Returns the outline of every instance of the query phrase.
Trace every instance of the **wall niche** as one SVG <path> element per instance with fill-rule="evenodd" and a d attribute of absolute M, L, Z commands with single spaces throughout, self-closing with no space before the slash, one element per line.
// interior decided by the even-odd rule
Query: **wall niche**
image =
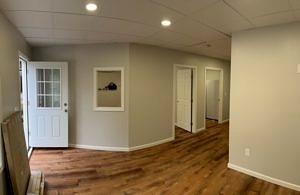
<path fill-rule="evenodd" d="M 94 111 L 124 111 L 124 68 L 122 67 L 95 67 L 94 70 Z"/>

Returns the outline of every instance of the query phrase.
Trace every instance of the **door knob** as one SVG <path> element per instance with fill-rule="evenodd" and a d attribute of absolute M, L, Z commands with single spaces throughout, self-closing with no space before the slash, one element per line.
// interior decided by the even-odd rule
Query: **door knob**
<path fill-rule="evenodd" d="M 67 106 L 67 103 L 64 103 L 64 106 Z"/>
<path fill-rule="evenodd" d="M 63 111 L 68 112 L 68 110 L 66 109 Z"/>

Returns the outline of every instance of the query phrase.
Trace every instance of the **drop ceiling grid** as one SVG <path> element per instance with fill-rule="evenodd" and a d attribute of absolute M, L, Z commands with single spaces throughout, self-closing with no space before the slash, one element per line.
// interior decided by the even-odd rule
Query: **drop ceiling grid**
<path fill-rule="evenodd" d="M 47 5 L 42 8 L 35 8 L 35 12 L 38 12 L 42 14 L 49 12 L 51 19 L 51 26 L 50 31 L 48 25 L 42 27 L 42 31 L 40 28 L 41 26 L 36 26 L 28 25 L 22 26 L 24 25 L 23 21 L 21 27 L 24 27 L 20 31 L 24 34 L 25 38 L 32 41 L 35 37 L 38 40 L 42 40 L 45 42 L 52 42 L 49 40 L 53 39 L 53 42 L 57 42 L 59 40 L 75 40 L 73 41 L 82 40 L 91 40 L 88 38 L 80 36 L 72 36 L 72 34 L 80 34 L 80 30 L 89 29 L 88 26 L 81 28 L 80 26 L 76 26 L 76 23 L 72 24 L 71 19 L 69 23 L 68 21 L 69 28 L 65 29 L 66 24 L 65 26 L 62 19 L 57 19 L 57 14 L 80 15 L 82 18 L 82 13 L 78 13 L 74 14 L 69 11 L 65 13 L 61 11 L 66 11 L 65 9 L 58 10 L 57 5 L 55 9 L 52 8 L 56 5 L 46 3 Z M 158 33 L 169 34 L 172 41 L 164 45 L 172 45 L 177 48 L 179 44 L 176 41 L 176 37 L 181 36 L 181 41 L 185 40 L 183 39 L 190 40 L 185 44 L 189 44 L 193 42 L 189 36 L 183 33 L 179 32 L 173 32 L 171 33 L 167 32 L 163 32 L 167 30 L 162 30 L 156 26 L 157 30 L 151 33 L 153 34 L 147 34 L 146 36 L 136 37 L 136 40 L 132 37 L 128 38 L 128 37 L 124 40 L 131 40 L 134 42 L 139 42 L 141 38 L 148 38 L 151 40 L 152 36 Z M 12 12 L 16 13 L 25 11 L 23 7 L 18 7 L 19 10 L 14 10 L 12 6 L 5 12 L 9 12 L 8 16 Z M 62 37 L 58 35 L 57 31 L 62 31 L 68 29 L 70 37 L 64 36 Z M 31 34 L 29 33 L 24 33 L 24 29 L 29 27 L 31 28 L 35 27 L 34 31 L 36 32 Z M 113 41 L 117 40 L 122 41 L 122 39 L 115 38 L 113 39 L 109 39 L 106 41 Z M 132 22 L 127 19 L 117 18 L 121 21 Z M 14 22 L 18 27 L 18 22 L 12 21 Z M 52 34 L 50 37 L 49 31 L 51 32 L 52 28 Z M 84 24 L 85 22 L 83 21 L 78 23 Z M 198 39 L 196 42 L 203 41 Z M 89 33 L 89 30 L 86 30 L 86 33 Z M 116 35 L 118 33 L 112 32 Z M 123 35 L 122 32 L 118 34 Z M 100 41 L 104 41 L 101 38 Z M 27 7 L 27 9 L 30 8 L 32 7 Z M 102 18 L 104 16 L 99 16 Z M 40 33 L 35 33 L 38 31 Z M 60 11 L 58 14 L 57 11 Z M 57 12 L 52 11 L 54 10 Z M 172 38 L 175 37 L 175 39 Z M 43 1 L 46 2 L 48 1 Z M 77 21 L 79 20 L 74 20 Z M 95 39 L 90 39 L 93 40 Z M 26 5 L 25 8 L 26 9 Z"/>
<path fill-rule="evenodd" d="M 189 4 L 185 1 L 177 0 L 98 0 L 101 10 L 93 14 L 86 12 L 84 8 L 85 0 L 28 0 L 24 1 L 16 0 L 0 0 L 3 9 L 2 10 L 12 23 L 16 25 L 29 43 L 34 44 L 52 44 L 60 44 L 103 42 L 133 42 L 167 46 L 167 47 L 187 51 L 192 51 L 199 54 L 215 52 L 222 58 L 230 53 L 230 34 L 238 30 L 243 30 L 256 27 L 295 21 L 300 18 L 300 4 L 298 0 L 252 0 L 249 7 L 246 1 L 234 0 L 189 0 Z M 160 19 L 164 17 L 168 17 L 172 20 L 173 24 L 169 29 L 163 29 L 160 25 Z M 209 48 L 201 47 L 191 47 L 191 45 L 196 45 L 203 42 L 213 45 Z"/>
<path fill-rule="evenodd" d="M 75 12 L 76 13 L 72 13 L 70 10 L 67 12 L 62 12 L 67 10 L 61 9 L 63 10 L 55 9 L 54 8 L 55 12 L 53 10 L 52 13 L 57 13 L 68 14 L 72 14 L 70 13 L 75 14 L 79 14 Z M 16 10 L 11 7 L 9 7 L 10 9 L 5 10 L 8 11 L 21 11 L 17 9 L 18 10 Z M 125 20 L 130 22 L 134 22 L 132 21 L 127 19 L 121 18 L 117 18 L 115 19 Z M 44 11 L 48 11 L 51 10 L 49 7 L 49 5 L 47 9 L 43 8 L 45 9 L 41 9 Z M 35 9 L 26 9 L 29 10 L 33 10 Z M 105 17 L 105 15 L 100 16 L 103 17 Z M 36 11 L 40 11 L 40 10 L 34 10 Z M 25 9 L 20 9 L 23 10 Z M 157 24 L 159 23 L 158 21 Z M 60 0 L 59 2 L 61 2 Z M 53 5 L 52 6 L 53 8 Z M 58 12 L 59 11 L 61 12 Z"/>

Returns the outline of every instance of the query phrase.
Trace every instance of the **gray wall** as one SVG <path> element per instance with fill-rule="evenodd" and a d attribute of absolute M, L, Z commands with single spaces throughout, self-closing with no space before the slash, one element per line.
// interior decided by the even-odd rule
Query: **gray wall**
<path fill-rule="evenodd" d="M 30 55 L 30 49 L 23 39 L 19 33 L 7 20 L 0 12 L 0 59 L 0 122 L 11 113 L 13 112 L 15 107 L 20 107 L 19 81 L 18 62 L 18 51 L 20 50 L 25 54 Z M 0 138 L 0 194 L 5 194 L 4 178 L 1 168 L 3 163 L 2 150 L 2 144 Z"/>
<path fill-rule="evenodd" d="M 300 130 L 300 74 L 296 74 L 296 68 L 300 61 L 300 23 L 291 24 L 257 29 L 233 34 L 232 55 L 231 99 L 230 130 L 230 155 L 229 162 L 235 165 L 275 178 L 298 185 L 300 185 Z M 249 158 L 244 155 L 244 148 L 249 148 L 251 151 Z"/>
<path fill-rule="evenodd" d="M 197 126 L 198 130 L 204 126 L 204 93 L 205 85 L 204 74 L 205 66 L 223 68 L 224 70 L 224 97 L 223 118 L 224 120 L 229 118 L 229 99 L 230 77 L 230 62 L 216 59 L 168 49 L 151 46 L 136 44 L 130 44 L 130 90 L 129 143 L 130 146 L 136 146 L 172 137 L 173 126 L 172 123 L 173 91 L 173 64 L 190 65 L 198 66 L 198 93 Z"/>
<path fill-rule="evenodd" d="M 37 61 L 69 61 L 70 103 L 70 143 L 85 145 L 105 146 L 114 147 L 131 147 L 150 143 L 167 138 L 172 137 L 173 73 L 173 64 L 179 64 L 194 65 L 198 66 L 198 128 L 203 128 L 204 96 L 204 66 L 224 68 L 225 78 L 225 84 L 224 89 L 226 96 L 224 96 L 224 119 L 227 119 L 229 115 L 229 79 L 230 67 L 229 62 L 212 58 L 195 55 L 168 49 L 150 46 L 134 44 L 101 44 L 97 45 L 75 46 L 39 47 L 33 48 L 33 59 Z M 92 107 L 93 95 L 92 91 L 93 83 L 92 72 L 94 66 L 125 66 L 125 112 L 93 112 Z"/>
<path fill-rule="evenodd" d="M 129 75 L 129 55 L 128 44 L 103 44 L 99 45 L 65 46 L 33 48 L 33 60 L 38 61 L 69 61 L 69 80 L 70 114 L 69 122 L 70 126 L 69 131 L 69 142 L 73 144 L 100 146 L 123 147 L 128 147 L 128 119 L 129 97 L 128 91 L 129 87 L 128 83 Z M 93 67 L 104 67 L 107 66 L 125 66 L 125 112 L 97 112 L 93 111 Z"/>

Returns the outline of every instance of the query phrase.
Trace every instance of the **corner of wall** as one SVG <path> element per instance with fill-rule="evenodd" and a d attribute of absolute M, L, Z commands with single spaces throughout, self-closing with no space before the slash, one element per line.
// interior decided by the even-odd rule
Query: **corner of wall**
<path fill-rule="evenodd" d="M 4 168 L 2 167 L 0 167 L 0 194 L 5 195 L 6 193 L 6 188 L 5 185 L 6 187 L 5 179 Z"/>

